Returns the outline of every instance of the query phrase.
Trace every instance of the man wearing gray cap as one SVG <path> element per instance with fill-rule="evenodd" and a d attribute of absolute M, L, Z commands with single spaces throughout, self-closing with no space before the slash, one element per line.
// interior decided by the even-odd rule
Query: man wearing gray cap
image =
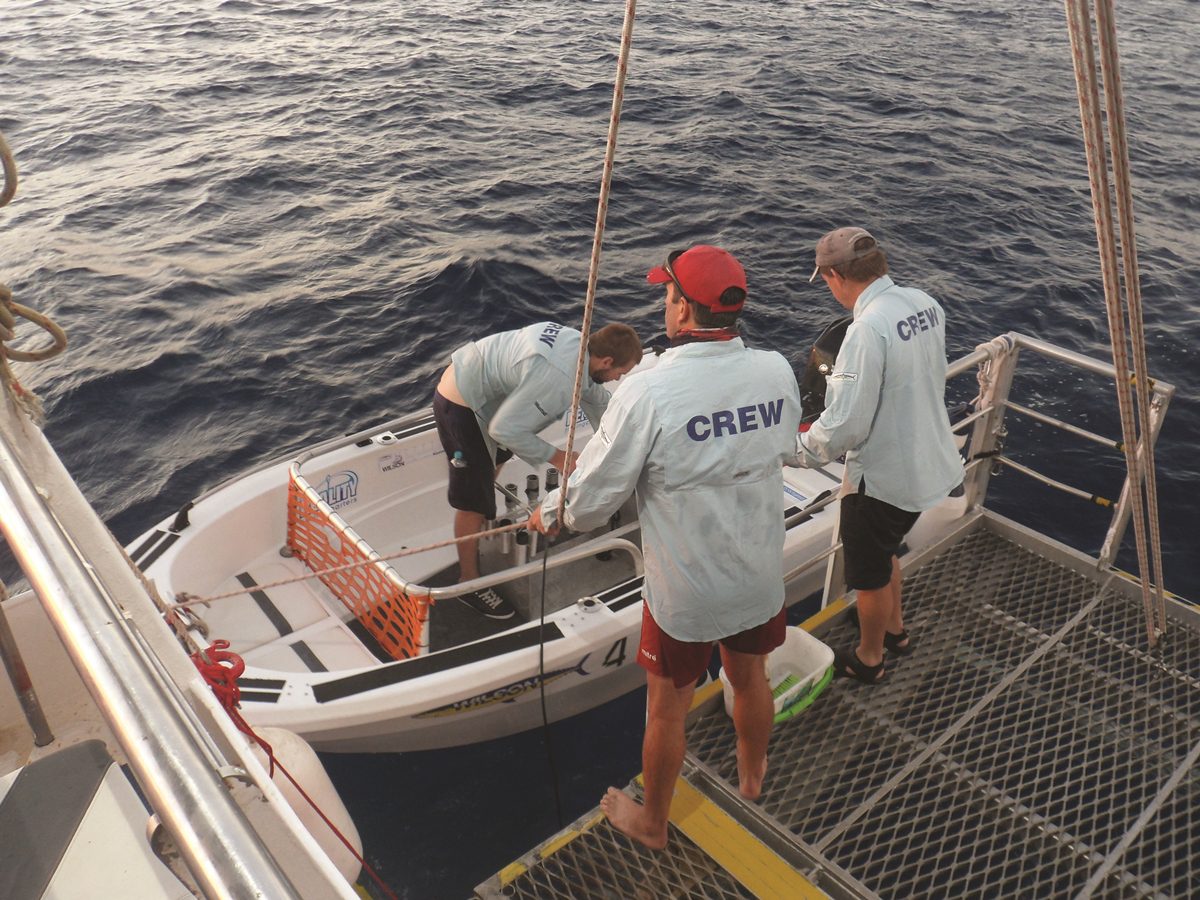
<path fill-rule="evenodd" d="M 901 575 L 897 553 L 901 542 L 922 511 L 934 507 L 963 481 L 963 468 L 944 404 L 946 363 L 944 312 L 938 301 L 921 291 L 896 285 L 889 276 L 886 255 L 873 236 L 861 227 L 843 227 L 825 234 L 816 245 L 816 266 L 810 281 L 822 277 L 836 300 L 854 315 L 827 381 L 826 408 L 817 421 L 797 438 L 797 466 L 818 467 L 845 454 L 848 492 L 841 500 L 841 527 L 847 587 L 857 591 L 857 609 L 861 631 L 859 644 L 837 653 L 836 672 L 872 685 L 885 678 L 884 650 L 903 655 L 913 648 L 904 627 L 901 605 Z"/>

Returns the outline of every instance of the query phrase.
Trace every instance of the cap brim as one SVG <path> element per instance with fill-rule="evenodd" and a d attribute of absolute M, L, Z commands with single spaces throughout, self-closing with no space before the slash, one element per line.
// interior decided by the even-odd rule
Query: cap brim
<path fill-rule="evenodd" d="M 671 277 L 664 267 L 660 266 L 649 271 L 645 279 L 650 283 L 655 284 L 663 284 L 672 280 Z"/>

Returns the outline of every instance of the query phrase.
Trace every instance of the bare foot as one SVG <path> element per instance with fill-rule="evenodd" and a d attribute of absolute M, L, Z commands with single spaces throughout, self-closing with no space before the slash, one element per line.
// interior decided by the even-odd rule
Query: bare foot
<path fill-rule="evenodd" d="M 738 764 L 739 792 L 742 796 L 751 801 L 757 801 L 761 794 L 767 766 L 767 759 L 765 755 L 757 766 L 744 766 L 740 760 Z"/>
<path fill-rule="evenodd" d="M 633 839 L 652 849 L 662 849 L 667 845 L 668 833 L 666 822 L 657 828 L 645 821 L 645 808 L 623 792 L 614 787 L 610 787 L 600 802 L 601 809 L 614 827 Z"/>

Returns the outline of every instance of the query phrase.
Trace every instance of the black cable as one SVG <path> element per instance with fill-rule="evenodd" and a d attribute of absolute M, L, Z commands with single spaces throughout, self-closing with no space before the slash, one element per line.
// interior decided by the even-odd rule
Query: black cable
<path fill-rule="evenodd" d="M 539 681 L 543 734 L 554 797 L 556 814 L 559 830 L 565 827 L 563 817 L 558 775 L 552 746 L 546 702 L 544 660 L 545 634 L 546 589 L 549 540 L 548 536 L 540 536 L 543 541 L 542 553 L 543 557 L 539 630 Z M 539 536 L 531 534 L 531 540 L 536 540 Z"/>

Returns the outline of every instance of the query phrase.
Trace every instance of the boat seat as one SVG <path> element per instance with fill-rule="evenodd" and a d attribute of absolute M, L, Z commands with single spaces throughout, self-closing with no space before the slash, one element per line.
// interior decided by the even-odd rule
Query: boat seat
<path fill-rule="evenodd" d="M 87 885 L 88 896 L 134 898 L 191 898 L 191 894 L 153 853 L 146 840 L 146 825 L 149 814 L 133 787 L 99 740 L 88 740 L 45 756 L 0 780 L 0 896 L 8 900 L 40 900 L 47 897 L 79 896 L 80 886 Z"/>

